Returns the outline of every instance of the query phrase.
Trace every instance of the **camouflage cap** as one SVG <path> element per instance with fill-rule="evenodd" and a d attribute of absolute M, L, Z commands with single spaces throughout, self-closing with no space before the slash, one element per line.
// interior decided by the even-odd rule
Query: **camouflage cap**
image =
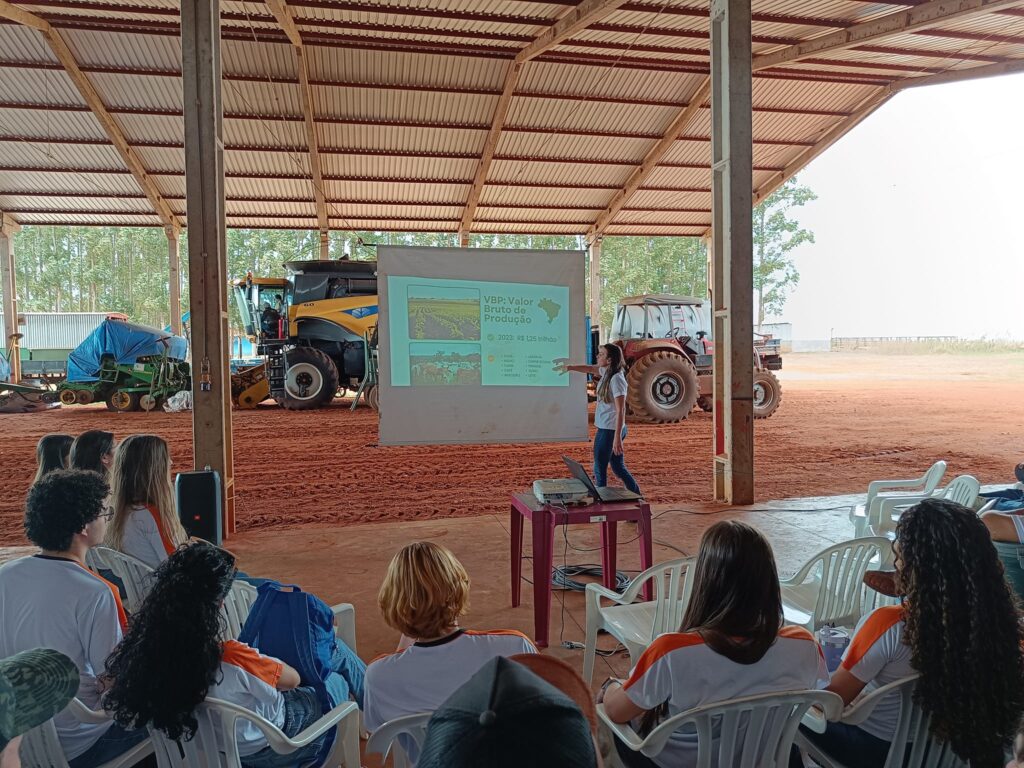
<path fill-rule="evenodd" d="M 64 709 L 78 691 L 80 679 L 76 665 L 64 654 L 48 649 L 36 649 L 22 652 L 10 657 L 0 660 L 0 751 L 4 748 L 10 740 L 45 722 Z"/>

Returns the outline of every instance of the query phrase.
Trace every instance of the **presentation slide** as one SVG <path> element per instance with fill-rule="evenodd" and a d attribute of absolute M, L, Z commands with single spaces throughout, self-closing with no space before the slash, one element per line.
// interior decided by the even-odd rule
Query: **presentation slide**
<path fill-rule="evenodd" d="M 391 386 L 508 386 L 569 387 L 569 378 L 553 370 L 552 359 L 569 357 L 569 288 L 565 286 L 436 279 L 390 275 L 386 277 L 389 298 Z"/>
<path fill-rule="evenodd" d="M 379 436 L 382 445 L 584 441 L 588 439 L 586 376 L 559 373 L 555 360 L 585 361 L 587 341 L 585 323 L 585 254 L 580 251 L 552 251 L 379 246 L 378 251 L 379 326 L 378 375 L 380 406 Z"/>

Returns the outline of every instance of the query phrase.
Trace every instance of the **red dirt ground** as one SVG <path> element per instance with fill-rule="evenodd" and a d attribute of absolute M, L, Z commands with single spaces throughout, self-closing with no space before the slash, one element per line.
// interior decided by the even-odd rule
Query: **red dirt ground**
<path fill-rule="evenodd" d="M 952 475 L 969 471 L 984 482 L 1010 482 L 1014 465 L 1024 459 L 1021 437 L 1024 432 L 1024 355 L 899 357 L 861 354 L 786 356 L 783 404 L 775 416 L 756 425 L 757 496 L 760 500 L 864 491 L 869 480 L 917 474 L 939 457 L 947 459 Z M 375 413 L 362 406 L 353 413 L 340 403 L 326 411 L 293 414 L 272 406 L 234 413 L 237 523 L 241 530 L 315 524 L 436 518 L 504 510 L 510 491 L 527 488 L 537 477 L 563 477 L 562 452 L 588 463 L 589 444 L 378 447 Z M 134 432 L 156 432 L 169 440 L 176 468 L 191 465 L 191 414 L 113 414 L 98 406 L 65 408 L 27 415 L 0 415 L 0 546 L 24 543 L 21 521 L 23 499 L 34 471 L 34 444 L 43 433 L 109 429 L 120 439 Z M 627 463 L 651 502 L 684 504 L 711 500 L 711 415 L 698 412 L 677 425 L 631 425 L 626 447 Z"/>

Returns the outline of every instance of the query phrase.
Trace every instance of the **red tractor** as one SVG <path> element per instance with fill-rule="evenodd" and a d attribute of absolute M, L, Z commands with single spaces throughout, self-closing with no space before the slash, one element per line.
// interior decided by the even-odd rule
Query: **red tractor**
<path fill-rule="evenodd" d="M 624 298 L 618 305 L 608 340 L 623 349 L 628 387 L 627 404 L 632 414 L 639 420 L 656 423 L 678 422 L 688 417 L 695 405 L 707 412 L 713 411 L 712 371 L 714 347 L 710 312 L 704 300 L 692 297 L 658 294 Z M 754 382 L 754 418 L 769 418 L 781 404 L 781 384 L 772 371 L 781 370 L 780 340 L 756 334 L 753 346 Z"/>

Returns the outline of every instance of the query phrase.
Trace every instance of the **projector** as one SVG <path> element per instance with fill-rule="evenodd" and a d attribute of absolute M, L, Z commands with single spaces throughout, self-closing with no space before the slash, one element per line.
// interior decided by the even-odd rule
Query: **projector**
<path fill-rule="evenodd" d="M 538 501 L 542 503 L 572 503 L 586 499 L 589 495 L 589 491 L 583 483 L 576 479 L 540 479 L 533 482 L 533 492 Z"/>

